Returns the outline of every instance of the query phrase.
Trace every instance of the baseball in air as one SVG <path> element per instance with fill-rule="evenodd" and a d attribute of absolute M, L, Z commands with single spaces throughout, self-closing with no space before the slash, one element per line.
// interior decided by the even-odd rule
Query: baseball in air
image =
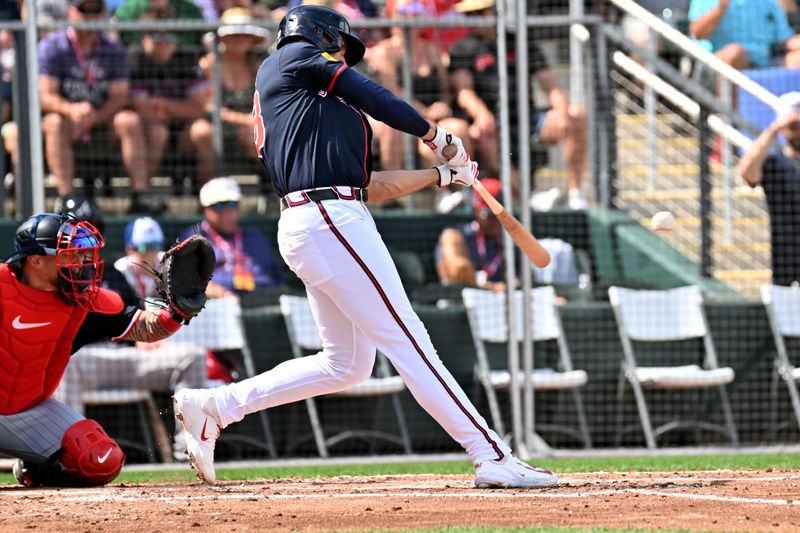
<path fill-rule="evenodd" d="M 670 211 L 661 211 L 652 216 L 651 222 L 651 228 L 657 232 L 668 232 L 673 229 L 675 217 Z"/>

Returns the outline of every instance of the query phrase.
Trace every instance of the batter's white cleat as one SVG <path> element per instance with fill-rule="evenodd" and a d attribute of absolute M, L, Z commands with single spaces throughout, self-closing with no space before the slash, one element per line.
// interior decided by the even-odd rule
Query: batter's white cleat
<path fill-rule="evenodd" d="M 181 389 L 173 397 L 175 417 L 182 423 L 185 431 L 186 452 L 199 478 L 204 482 L 210 485 L 214 485 L 216 478 L 214 463 L 214 454 L 215 444 L 220 434 L 221 428 L 217 420 L 203 410 L 203 403 L 211 394 L 209 390 L 195 389 Z"/>
<path fill-rule="evenodd" d="M 503 488 L 512 488 L 531 489 L 552 487 L 557 484 L 557 475 L 550 471 L 532 466 L 522 461 L 512 454 L 508 454 L 502 460 L 489 460 L 475 464 L 475 486 L 482 489 Z"/>

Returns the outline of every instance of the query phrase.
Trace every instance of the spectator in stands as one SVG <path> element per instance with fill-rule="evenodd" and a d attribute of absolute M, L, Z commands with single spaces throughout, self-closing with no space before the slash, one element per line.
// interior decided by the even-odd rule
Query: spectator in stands
<path fill-rule="evenodd" d="M 778 63 L 791 68 L 800 66 L 800 36 L 795 35 L 788 23 L 786 14 L 776 0 L 691 0 L 689 14 L 691 33 L 721 60 L 738 69 L 765 67 Z"/>
<path fill-rule="evenodd" d="M 754 187 L 758 185 L 762 186 L 766 197 L 770 218 L 772 250 L 772 281 L 778 285 L 789 285 L 795 282 L 800 282 L 800 92 L 790 92 L 781 96 L 776 111 L 776 119 L 768 128 L 761 133 L 741 158 L 738 167 L 741 174 L 747 183 Z M 787 142 L 780 152 L 769 153 L 779 133 Z"/>
<path fill-rule="evenodd" d="M 499 291 L 505 290 L 506 284 L 502 226 L 478 192 L 472 191 L 473 221 L 463 225 L 445 229 L 440 236 L 435 253 L 437 273 L 442 284 L 447 285 L 463 285 Z M 534 282 L 544 284 L 578 285 L 579 277 L 576 256 L 572 245 L 560 239 L 552 238 L 544 238 L 539 240 L 551 256 L 551 264 L 543 269 L 533 266 Z M 485 178 L 480 181 L 490 194 L 499 200 L 501 196 L 501 182 L 494 178 Z M 516 250 L 515 254 L 517 271 L 530 263 Z"/>
<path fill-rule="evenodd" d="M 95 31 L 80 31 L 69 28 L 48 34 L 39 44 L 39 92 L 41 103 L 47 163 L 55 178 L 59 196 L 63 199 L 72 192 L 75 169 L 75 145 L 81 144 L 95 152 L 110 140 L 121 147 L 122 161 L 132 181 L 132 211 L 159 211 L 163 206 L 144 194 L 149 185 L 145 155 L 144 131 L 141 117 L 134 111 L 127 109 L 129 93 L 129 74 L 124 48 L 105 34 Z M 70 21 L 102 20 L 106 18 L 103 0 L 73 0 L 67 14 Z"/>
<path fill-rule="evenodd" d="M 273 248 L 259 230 L 239 226 L 239 204 L 242 197 L 240 189 L 236 181 L 230 178 L 214 178 L 200 189 L 200 202 L 203 209 L 204 216 L 198 227 L 193 226 L 184 231 L 182 236 L 187 237 L 196 232 L 206 237 L 215 249 L 217 264 L 207 290 L 207 295 L 212 298 L 228 296 L 252 291 L 258 289 L 278 288 L 284 281 L 284 275 Z"/>
<path fill-rule="evenodd" d="M 86 345 L 73 355 L 54 397 L 83 414 L 85 410 L 81 394 L 86 391 L 122 388 L 172 393 L 185 387 L 204 387 L 206 382 L 206 349 L 177 342 L 161 341 L 154 343 L 126 343 L 102 342 Z M 143 301 L 156 295 L 154 277 L 139 265 L 154 267 L 158 263 L 165 239 L 160 226 L 153 218 L 137 218 L 128 224 L 125 230 L 125 256 L 105 268 L 103 286 L 120 293 L 127 305 L 141 307 Z M 64 202 L 65 211 L 83 220 L 88 220 L 102 232 L 104 228 L 102 214 L 96 204 L 86 199 L 72 197 Z M 185 448 L 182 425 L 177 424 L 173 445 L 174 458 L 185 459 Z"/>
<path fill-rule="evenodd" d="M 467 121 L 453 116 L 453 100 L 446 68 L 442 60 L 442 52 L 437 42 L 422 37 L 423 28 L 410 29 L 411 47 L 410 65 L 413 99 L 409 101 L 425 118 L 462 139 L 467 153 L 472 153 L 472 144 L 469 134 Z M 377 82 L 402 97 L 403 91 L 401 80 L 402 59 L 406 52 L 403 28 L 393 27 L 390 36 L 374 45 L 368 55 L 369 67 Z M 375 121 L 373 131 L 379 146 L 381 169 L 388 170 L 403 168 L 403 134 L 379 122 Z M 434 16 L 434 7 L 421 0 L 398 0 L 391 3 L 391 10 L 386 12 L 387 18 L 412 18 L 417 19 Z M 422 166 L 435 166 L 436 162 L 431 150 L 419 140 L 418 145 L 418 155 L 422 161 Z"/>
<path fill-rule="evenodd" d="M 196 4 L 191 0 L 125 0 L 114 13 L 114 18 L 120 21 L 137 21 L 150 9 L 163 10 L 170 6 L 175 14 L 175 18 L 185 20 L 203 19 L 203 14 Z M 186 46 L 200 46 L 202 42 L 202 33 L 193 31 L 176 32 L 180 44 Z M 124 31 L 120 35 L 123 42 L 128 45 L 142 41 L 140 32 Z"/>
<path fill-rule="evenodd" d="M 12 81 L 16 58 L 12 43 L 11 32 L 0 31 L 0 43 L 2 43 L 2 52 L 0 52 L 0 67 L 2 74 L 3 125 L 0 131 L 5 149 L 9 155 L 11 166 L 10 171 L 14 174 L 17 161 L 17 149 L 18 135 L 16 123 L 11 121 L 12 89 Z M 67 0 L 37 0 L 37 18 L 39 23 L 46 22 L 62 21 L 66 20 L 69 5 Z M 0 12 L 5 13 L 0 15 L 0 19 L 11 20 L 21 19 L 23 21 L 27 20 L 27 9 L 24 0 L 19 1 L 19 7 L 15 1 L 6 0 L 0 4 Z M 42 39 L 48 34 L 50 30 L 40 29 L 38 38 Z M 19 10 L 15 16 L 17 6 Z"/>
<path fill-rule="evenodd" d="M 211 124 L 205 115 L 205 107 L 211 87 L 199 64 L 199 51 L 179 44 L 175 32 L 147 32 L 142 33 L 142 43 L 130 46 L 128 59 L 131 70 L 131 98 L 133 106 L 144 121 L 148 175 L 155 175 L 160 166 L 171 135 L 178 135 L 178 145 L 182 151 L 192 151 L 196 156 L 198 177 L 204 183 L 213 177 L 215 162 Z M 150 9 L 139 20 L 174 19 L 174 11 L 168 6 L 164 9 Z"/>
<path fill-rule="evenodd" d="M 253 143 L 253 129 L 252 114 L 256 71 L 267 54 L 265 47 L 270 43 L 270 32 L 264 28 L 256 25 L 250 11 L 244 8 L 233 8 L 225 11 L 220 18 L 220 27 L 217 32 L 220 42 L 220 62 L 222 89 L 220 115 L 223 127 L 223 141 L 226 157 L 229 161 L 236 155 L 258 165 L 258 155 Z M 215 54 L 209 53 L 201 59 L 201 65 L 207 76 L 211 80 Z M 213 93 L 209 93 L 206 105 L 209 112 L 213 111 L 215 103 Z"/>
<path fill-rule="evenodd" d="M 472 203 L 473 221 L 458 227 L 446 228 L 440 236 L 436 251 L 436 263 L 437 273 L 441 282 L 446 285 L 464 285 L 501 291 L 505 289 L 505 267 L 502 228 L 499 222 L 480 195 L 472 191 Z M 493 178 L 484 178 L 481 182 L 491 195 L 499 199 L 501 194 L 501 182 Z"/>
<path fill-rule="evenodd" d="M 450 72 L 457 105 L 471 119 L 470 136 L 475 143 L 482 167 L 492 174 L 499 171 L 498 126 L 495 117 L 499 102 L 499 92 L 497 68 L 496 33 L 494 27 L 474 28 L 469 35 L 450 49 Z M 551 146 L 563 143 L 567 176 L 567 205 L 573 209 L 584 209 L 587 203 L 581 190 L 587 155 L 587 121 L 585 109 L 578 105 L 570 105 L 565 93 L 558 84 L 554 72 L 550 69 L 544 56 L 534 39 L 529 39 L 529 73 L 534 74 L 541 89 L 546 93 L 550 109 L 538 112 L 533 104 L 530 118 L 531 144 Z M 508 82 L 511 114 L 512 150 L 516 152 L 516 94 L 514 41 L 513 36 L 508 41 L 509 49 Z M 493 16 L 495 0 L 463 0 L 453 8 L 470 16 Z M 550 209 L 558 198 L 556 189 L 545 196 L 534 196 L 534 209 L 543 210 Z"/>

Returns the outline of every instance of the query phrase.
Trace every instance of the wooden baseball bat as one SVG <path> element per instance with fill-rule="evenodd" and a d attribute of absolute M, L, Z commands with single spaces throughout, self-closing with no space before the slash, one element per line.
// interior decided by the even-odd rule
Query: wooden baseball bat
<path fill-rule="evenodd" d="M 543 268 L 549 265 L 551 259 L 549 254 L 532 233 L 527 230 L 516 218 L 505 210 L 504 206 L 493 197 L 483 186 L 477 178 L 472 185 L 486 203 L 515 243 L 537 267 Z M 450 144 L 443 148 L 442 152 L 446 157 L 451 158 L 456 155 L 457 146 Z"/>
<path fill-rule="evenodd" d="M 551 259 L 549 254 L 532 233 L 527 230 L 515 217 L 505 210 L 504 206 L 493 197 L 485 188 L 477 178 L 473 184 L 473 188 L 476 190 L 486 203 L 515 243 L 537 267 L 543 268 L 549 265 Z"/>

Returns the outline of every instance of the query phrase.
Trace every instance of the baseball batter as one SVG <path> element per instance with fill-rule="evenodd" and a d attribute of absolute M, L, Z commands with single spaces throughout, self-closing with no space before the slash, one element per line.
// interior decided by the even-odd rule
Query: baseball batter
<path fill-rule="evenodd" d="M 134 306 L 125 306 L 117 293 L 101 287 L 103 267 L 100 251 L 105 242 L 95 226 L 66 215 L 46 213 L 33 216 L 18 226 L 14 243 L 15 251 L 0 268 L 0 452 L 19 459 L 13 469 L 18 483 L 27 486 L 100 486 L 112 481 L 121 470 L 125 457 L 119 446 L 96 421 L 86 419 L 70 408 L 50 397 L 59 383 L 72 353 L 87 344 L 103 339 L 150 342 L 166 338 L 179 329 L 187 316 L 172 304 L 159 312 L 143 311 Z"/>
<path fill-rule="evenodd" d="M 366 49 L 351 33 L 347 20 L 333 10 L 319 6 L 299 6 L 290 10 L 279 24 L 277 51 L 262 63 L 257 76 L 254 103 L 254 137 L 257 149 L 282 201 L 278 233 L 279 249 L 288 266 L 303 280 L 324 347 L 317 355 L 285 361 L 270 371 L 244 381 L 211 390 L 182 390 L 175 394 L 175 408 L 187 431 L 187 452 L 202 481 L 214 483 L 213 451 L 221 429 L 255 411 L 349 388 L 371 376 L 377 348 L 388 357 L 416 399 L 468 453 L 476 466 L 475 486 L 482 488 L 501 487 L 535 488 L 555 485 L 556 477 L 552 472 L 529 466 L 512 455 L 508 445 L 486 424 L 439 358 L 420 319 L 414 314 L 396 269 L 365 204 L 366 200 L 382 201 L 402 196 L 436 183 L 443 188 L 453 183 L 470 186 L 478 174 L 477 165 L 465 154 L 460 139 L 430 124 L 410 106 L 351 68 L 360 61 Z M 424 139 L 442 165 L 430 170 L 371 172 L 371 130 L 365 113 L 396 129 Z M 441 152 L 449 144 L 456 145 L 457 154 L 448 160 Z"/>

